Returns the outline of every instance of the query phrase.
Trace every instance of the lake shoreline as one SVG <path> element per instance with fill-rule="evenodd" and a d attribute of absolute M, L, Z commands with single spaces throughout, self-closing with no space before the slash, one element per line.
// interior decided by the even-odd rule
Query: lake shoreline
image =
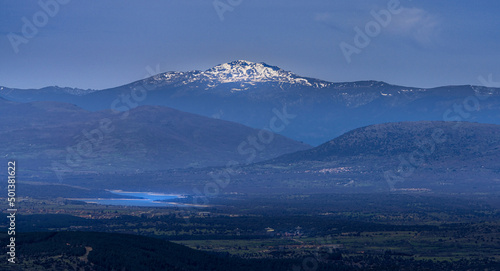
<path fill-rule="evenodd" d="M 144 207 L 208 207 L 203 205 L 186 204 L 177 202 L 174 200 L 186 198 L 188 197 L 185 195 L 164 193 L 152 192 L 122 191 L 124 190 L 105 190 L 117 196 L 115 197 L 110 197 L 102 198 L 104 197 L 94 198 L 67 198 L 67 200 L 83 201 L 90 204 L 111 205 L 131 206 Z"/>

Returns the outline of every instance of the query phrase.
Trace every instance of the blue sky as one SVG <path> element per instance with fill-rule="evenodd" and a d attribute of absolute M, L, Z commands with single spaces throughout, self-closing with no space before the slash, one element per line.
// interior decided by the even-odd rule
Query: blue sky
<path fill-rule="evenodd" d="M 287 0 L 215 0 L 220 12 L 215 9 L 213 0 L 155 0 L 133 1 L 90 0 L 86 1 L 66 0 L 40 0 L 41 3 L 57 3 L 58 8 L 45 11 L 37 1 L 18 1 L 0 0 L 0 86 L 21 88 L 38 88 L 51 85 L 99 89 L 117 86 L 144 78 L 151 72 L 204 70 L 218 64 L 238 59 L 268 63 L 302 75 L 335 82 L 362 80 L 379 80 L 406 86 L 429 87 L 444 85 L 479 84 L 478 77 L 491 75 L 500 82 L 500 1 L 417 1 L 401 0 L 394 13 L 388 12 L 388 6 L 398 0 L 350 1 L 316 0 L 309 1 Z M 356 27 L 366 35 L 366 25 L 374 27 L 378 24 L 379 29 L 373 28 L 369 42 L 362 44 L 363 48 L 355 47 Z M 341 49 L 341 44 L 353 46 L 358 50 L 346 58 Z M 386 14 L 390 13 L 390 19 L 379 23 L 371 13 Z M 35 27 L 37 33 L 22 31 L 27 21 Z"/>

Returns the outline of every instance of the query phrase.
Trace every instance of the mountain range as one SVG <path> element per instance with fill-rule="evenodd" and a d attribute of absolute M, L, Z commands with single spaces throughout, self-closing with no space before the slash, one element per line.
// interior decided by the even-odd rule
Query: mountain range
<path fill-rule="evenodd" d="M 79 187 L 61 187 L 59 191 L 68 191 L 83 187 L 89 187 L 100 190 L 116 189 L 138 191 L 155 191 L 196 195 L 208 187 L 217 186 L 221 193 L 264 193 L 268 194 L 293 193 L 367 193 L 393 191 L 402 191 L 451 194 L 460 193 L 489 193 L 500 189 L 500 167 L 497 162 L 500 158 L 500 125 L 459 122 L 421 121 L 380 124 L 363 127 L 350 131 L 319 146 L 285 154 L 275 158 L 250 164 L 240 163 L 215 167 L 164 169 L 145 166 L 139 174 L 127 170 L 127 166 L 114 165 L 115 173 L 109 170 L 69 172 L 65 175 L 64 184 Z M 54 180 L 53 174 L 44 175 L 40 174 L 38 181 L 50 183 Z"/>
<path fill-rule="evenodd" d="M 500 167 L 497 162 L 500 158 L 500 126 L 491 124 L 466 123 L 460 122 L 421 121 L 412 122 L 389 123 L 369 126 L 356 129 L 314 148 L 289 154 L 248 167 L 252 171 L 275 171 L 280 173 L 293 172 L 297 175 L 296 179 L 313 180 L 322 180 L 323 185 L 329 182 L 332 187 L 334 180 L 338 180 L 338 186 L 355 187 L 372 191 L 379 189 L 395 189 L 445 192 L 474 190 L 479 191 L 497 191 L 500 187 Z"/>
<path fill-rule="evenodd" d="M 16 159 L 22 167 L 22 178 L 53 184 L 65 180 L 63 191 L 83 189 L 133 189 L 189 193 L 193 187 L 204 185 L 215 177 L 230 174 L 231 184 L 226 192 L 327 191 L 367 191 L 406 190 L 443 192 L 494 191 L 498 189 L 500 169 L 496 163 L 500 158 L 500 89 L 472 86 L 454 86 L 429 89 L 407 88 L 374 81 L 334 83 L 299 76 L 269 64 L 235 61 L 217 66 L 206 71 L 168 72 L 116 88 L 103 90 L 86 90 L 52 87 L 36 90 L 0 88 L 0 149 L 5 160 Z"/>
<path fill-rule="evenodd" d="M 224 192 L 269 193 L 294 193 L 298 192 L 317 193 L 334 193 L 400 191 L 409 191 L 433 193 L 465 193 L 498 191 L 500 187 L 500 167 L 497 162 L 500 158 L 500 125 L 460 122 L 420 121 L 379 124 L 359 128 L 346 133 L 317 147 L 288 154 L 269 160 L 242 166 L 171 171 L 148 175 L 153 190 L 170 191 L 192 191 L 193 187 L 201 188 L 211 182 L 206 177 L 214 176 L 229 183 Z M 120 179 L 124 186 L 134 186 L 133 177 Z M 167 178 L 168 182 L 161 181 Z"/>
<path fill-rule="evenodd" d="M 91 112 L 71 104 L 56 102 L 40 102 L 20 103 L 8 101 L 0 98 L 0 121 L 2 129 L 0 131 L 0 148 L 5 159 L 16 159 L 23 168 L 23 172 L 36 175 L 69 172 L 127 173 L 178 168 L 192 168 L 225 165 L 230 162 L 243 164 L 266 160 L 287 153 L 308 149 L 310 146 L 273 133 L 268 130 L 264 131 L 251 128 L 232 122 L 209 118 L 165 107 L 153 106 L 140 106 L 124 114 L 118 114 L 110 110 Z"/>
<path fill-rule="evenodd" d="M 240 60 L 218 65 L 205 71 L 173 72 L 163 73 L 125 85 L 113 88 L 100 90 L 86 90 L 69 88 L 51 87 L 24 90 L 0 87 L 0 97 L 19 102 L 42 101 L 55 101 L 71 103 L 92 111 L 107 110 L 126 111 L 141 105 L 160 105 L 213 118 L 236 122 L 258 129 L 267 127 L 278 110 L 282 115 L 291 116 L 286 121 L 286 126 L 278 126 L 277 132 L 298 141 L 317 146 L 350 130 L 368 125 L 392 122 L 425 120 L 440 121 L 463 121 L 500 124 L 500 89 L 481 86 L 446 86 L 427 89 L 423 88 L 398 86 L 378 81 L 365 81 L 341 83 L 334 83 L 312 78 L 303 77 L 269 64 Z"/>

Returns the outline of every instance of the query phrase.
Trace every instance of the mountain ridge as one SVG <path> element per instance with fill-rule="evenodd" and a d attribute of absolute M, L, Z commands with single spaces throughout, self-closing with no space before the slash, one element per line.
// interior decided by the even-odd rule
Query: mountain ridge
<path fill-rule="evenodd" d="M 124 113 L 119 113 L 109 110 L 93 112 L 85 110 L 73 104 L 54 102 L 37 102 L 25 103 L 5 102 L 0 109 L 1 136 L 0 147 L 3 151 L 3 156 L 22 161 L 25 166 L 25 171 L 37 175 L 43 172 L 49 172 L 55 168 L 73 171 L 114 172 L 125 172 L 172 169 L 177 168 L 215 166 L 224 165 L 230 161 L 245 163 L 250 153 L 254 154 L 253 159 L 258 162 L 284 153 L 309 148 L 310 146 L 294 141 L 283 136 L 271 133 L 273 139 L 261 149 L 254 149 L 248 141 L 254 137 L 259 144 L 259 130 L 223 120 L 213 119 L 161 106 L 141 106 Z"/>
<path fill-rule="evenodd" d="M 500 125 L 490 124 L 468 123 L 436 121 L 417 121 L 413 122 L 396 122 L 365 126 L 350 131 L 317 147 L 296 153 L 286 154 L 270 161 L 281 161 L 285 162 L 291 158 L 298 157 L 305 160 L 308 156 L 315 161 L 328 161 L 334 157 L 338 158 L 350 156 L 365 155 L 394 156 L 411 153 L 412 150 L 419 150 L 434 158 L 440 158 L 444 156 L 457 158 L 459 155 L 463 158 L 470 154 L 469 150 L 474 149 L 485 153 L 490 151 L 500 155 Z M 437 150 L 445 151 L 451 149 L 453 153 L 438 154 Z M 461 146 L 457 151 L 455 146 L 459 144 Z"/>
<path fill-rule="evenodd" d="M 302 77 L 269 64 L 244 61 L 235 61 L 228 63 L 220 64 L 205 71 L 177 72 L 163 73 L 118 87 L 93 92 L 86 95 L 74 95 L 60 89 L 26 90 L 4 89 L 0 91 L 0 97 L 20 102 L 39 101 L 57 101 L 75 104 L 87 110 L 96 111 L 107 109 L 126 111 L 140 105 L 158 105 L 209 117 L 235 122 L 258 129 L 268 126 L 276 110 L 284 110 L 296 116 L 279 134 L 316 146 L 325 142 L 350 130 L 367 125 L 391 122 L 424 120 L 431 121 L 454 120 L 500 124 L 500 88 L 491 88 L 471 85 L 438 87 L 429 89 L 399 86 L 373 80 L 352 82 L 334 83 L 312 78 Z M 458 114 L 461 109 L 465 114 Z"/>
<path fill-rule="evenodd" d="M 288 154 L 270 160 L 253 164 L 241 169 L 241 178 L 251 173 L 269 176 L 263 182 L 278 179 L 278 175 L 286 175 L 288 179 L 296 180 L 292 186 L 312 190 L 315 185 L 318 191 L 325 190 L 340 191 L 348 189 L 369 192 L 391 189 L 412 189 L 442 193 L 463 193 L 467 191 L 489 191 L 498 189 L 500 178 L 500 167 L 496 161 L 500 161 L 500 125 L 463 122 L 420 121 L 416 122 L 402 122 L 371 125 L 355 129 L 316 147 L 306 150 Z M 290 185 L 284 182 L 284 186 Z"/>
<path fill-rule="evenodd" d="M 287 154 L 268 160 L 245 165 L 241 164 L 229 168 L 225 167 L 198 168 L 145 173 L 150 182 L 147 188 L 154 191 L 176 191 L 180 193 L 191 193 L 194 187 L 204 187 L 207 176 L 224 176 L 229 174 L 230 186 L 224 189 L 224 193 L 246 193 L 269 194 L 292 193 L 365 193 L 399 191 L 445 194 L 466 193 L 486 193 L 498 190 L 500 185 L 500 141 L 500 125 L 463 122 L 422 121 L 424 122 L 403 122 L 371 125 L 350 131 L 319 146 L 305 150 Z M 144 184 L 138 181 L 132 176 L 119 176 L 105 175 L 110 180 L 99 185 L 106 189 L 114 188 L 118 185 L 123 189 L 145 189 Z M 89 186 L 92 182 L 86 180 L 95 175 L 82 175 L 75 179 Z M 113 178 L 119 178 L 119 182 L 112 183 Z"/>
<path fill-rule="evenodd" d="M 278 66 L 271 65 L 264 62 L 254 62 L 240 59 L 225 63 L 218 64 L 205 70 L 175 71 L 161 72 L 144 79 L 136 80 L 130 83 L 118 86 L 121 87 L 146 80 L 150 78 L 154 78 L 158 80 L 162 79 L 167 81 L 176 76 L 185 75 L 202 75 L 212 80 L 219 79 L 223 83 L 246 82 L 260 82 L 277 80 L 285 78 L 289 79 L 292 77 L 300 79 L 294 83 L 313 81 L 320 82 L 327 84 L 319 87 L 326 87 L 326 85 L 334 85 L 339 88 L 346 86 L 354 86 L 359 83 L 370 83 L 374 84 L 415 89 L 422 90 L 427 90 L 446 87 L 482 87 L 484 86 L 466 84 L 462 85 L 444 85 L 424 88 L 420 87 L 411 87 L 393 84 L 382 81 L 367 79 L 363 80 L 334 82 L 313 77 L 301 76 L 293 72 L 284 70 Z M 52 90 L 57 89 L 60 91 L 79 96 L 109 89 L 110 88 L 100 89 L 85 89 L 67 86 L 63 87 L 57 86 L 47 86 L 37 89 L 42 91 L 48 89 Z M 0 90 L 7 89 L 16 89 L 1 85 Z M 36 90 L 36 88 L 26 88 L 21 90 Z M 318 87 L 318 85 L 313 85 L 309 83 L 308 85 Z"/>

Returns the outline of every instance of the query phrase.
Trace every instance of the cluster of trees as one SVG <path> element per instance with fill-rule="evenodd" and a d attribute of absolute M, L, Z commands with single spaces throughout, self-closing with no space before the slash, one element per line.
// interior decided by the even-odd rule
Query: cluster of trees
<path fill-rule="evenodd" d="M 500 264 L 491 258 L 473 259 L 462 259 L 452 262 L 447 261 L 415 260 L 411 257 L 397 256 L 390 252 L 379 255 L 343 255 L 342 251 L 336 251 L 316 261 L 304 261 L 312 258 L 278 259 L 244 259 L 227 255 L 210 253 L 195 250 L 163 240 L 133 235 L 86 232 L 47 232 L 45 233 L 35 233 L 21 234 L 19 247 L 20 261 L 17 265 L 9 267 L 10 270 L 32 270 L 36 269 L 57 270 L 160 270 L 181 270 L 185 271 L 222 270 L 242 271 L 263 270 L 271 270 L 282 271 L 312 269 L 317 271 L 330 270 L 470 270 L 496 270 Z M 87 253 L 83 247 L 92 247 L 86 261 L 80 258 Z M 6 261 L 1 261 L 0 268 L 6 268 Z"/>

